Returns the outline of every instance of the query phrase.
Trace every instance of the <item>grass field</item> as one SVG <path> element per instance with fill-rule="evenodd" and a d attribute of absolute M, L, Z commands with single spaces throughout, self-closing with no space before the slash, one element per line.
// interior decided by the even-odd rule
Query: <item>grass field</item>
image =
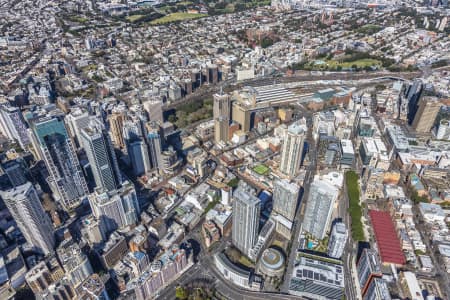
<path fill-rule="evenodd" d="M 362 209 L 359 202 L 360 197 L 360 193 L 358 183 L 358 175 L 353 171 L 349 171 L 345 173 L 345 180 L 347 188 L 349 200 L 349 212 L 351 217 L 351 221 L 352 237 L 355 242 L 360 241 L 365 241 L 365 237 L 363 229 L 363 225 L 361 220 L 362 214 Z"/>
<path fill-rule="evenodd" d="M 175 13 L 172 13 L 160 18 L 154 20 L 150 22 L 150 23 L 154 25 L 165 24 L 178 21 L 188 20 L 200 18 L 208 16 L 206 15 L 208 14 L 192 13 L 188 13 L 179 12 Z"/>
<path fill-rule="evenodd" d="M 369 24 L 367 24 L 363 26 L 356 29 L 357 32 L 365 34 L 372 34 L 376 33 L 382 29 L 382 27 L 377 25 Z"/>
<path fill-rule="evenodd" d="M 254 267 L 254 263 L 249 260 L 246 256 L 242 255 L 239 260 L 239 263 L 249 268 L 253 268 Z"/>
<path fill-rule="evenodd" d="M 252 169 L 254 170 L 254 171 L 260 175 L 267 175 L 269 172 L 270 171 L 268 167 L 264 165 L 260 164 L 262 165 L 258 165 Z"/>
<path fill-rule="evenodd" d="M 334 60 L 327 60 L 323 61 L 319 60 L 314 62 L 314 67 L 322 68 L 323 67 L 328 66 L 328 68 L 333 69 L 334 69 L 340 66 L 341 68 L 346 69 L 351 68 L 355 66 L 358 68 L 373 67 L 371 66 L 381 67 L 382 65 L 381 61 L 374 59 L 359 59 L 361 60 L 357 60 L 349 62 L 341 62 Z"/>
<path fill-rule="evenodd" d="M 144 15 L 140 15 L 139 14 L 135 15 L 131 15 L 126 17 L 127 20 L 131 22 L 135 22 L 140 19 L 144 17 Z"/>

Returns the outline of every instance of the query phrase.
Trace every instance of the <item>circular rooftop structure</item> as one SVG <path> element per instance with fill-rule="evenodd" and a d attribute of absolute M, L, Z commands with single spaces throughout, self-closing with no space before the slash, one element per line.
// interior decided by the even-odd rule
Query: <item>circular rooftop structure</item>
<path fill-rule="evenodd" d="M 267 248 L 263 253 L 260 260 L 260 271 L 264 274 L 271 277 L 277 276 L 280 277 L 283 275 L 284 269 L 285 259 L 283 254 L 278 250 L 274 248 Z"/>

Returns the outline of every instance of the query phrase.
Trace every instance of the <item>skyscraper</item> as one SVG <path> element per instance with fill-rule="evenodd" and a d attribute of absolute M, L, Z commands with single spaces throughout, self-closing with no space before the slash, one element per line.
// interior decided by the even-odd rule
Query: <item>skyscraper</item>
<path fill-rule="evenodd" d="M 238 122 L 242 131 L 246 132 L 250 131 L 251 127 L 251 116 L 250 107 L 238 101 L 234 101 L 232 105 L 232 118 L 233 122 Z"/>
<path fill-rule="evenodd" d="M 336 222 L 333 227 L 329 240 L 328 247 L 328 256 L 339 259 L 342 257 L 343 252 L 345 248 L 346 242 L 348 236 L 348 232 L 344 223 L 340 222 Z"/>
<path fill-rule="evenodd" d="M 81 129 L 81 141 L 89 161 L 94 177 L 97 188 L 106 191 L 111 191 L 119 187 L 121 183 L 121 176 L 118 165 L 116 156 L 108 133 L 105 129 L 103 124 L 97 119 L 91 119 L 88 125 Z"/>
<path fill-rule="evenodd" d="M 381 268 L 381 264 L 378 257 L 378 253 L 372 249 L 364 249 L 356 265 L 359 284 L 361 289 L 361 294 L 364 296 L 371 282 L 374 278 L 378 278 L 382 276 Z"/>
<path fill-rule="evenodd" d="M 389 289 L 387 283 L 383 278 L 375 277 L 369 284 L 369 285 L 365 294 L 364 295 L 363 300 L 390 300 L 392 299 L 390 295 Z"/>
<path fill-rule="evenodd" d="M 142 140 L 136 140 L 130 143 L 127 147 L 128 156 L 129 156 L 134 175 L 140 176 L 148 172 L 152 169 L 150 160 L 148 152 L 147 144 Z"/>
<path fill-rule="evenodd" d="M 429 133 L 434 124 L 439 111 L 443 104 L 435 97 L 425 97 L 427 96 L 421 98 L 419 102 L 419 106 L 412 125 L 414 129 L 418 132 L 423 133 Z"/>
<path fill-rule="evenodd" d="M 329 226 L 331 215 L 333 208 L 333 204 L 337 198 L 338 194 L 338 189 L 326 181 L 320 180 L 316 180 L 311 184 L 303 222 L 303 228 L 305 231 L 310 233 L 315 237 L 319 239 L 323 239 Z"/>
<path fill-rule="evenodd" d="M 213 112 L 213 116 L 215 123 L 215 141 L 216 143 L 228 141 L 228 132 L 230 120 L 230 106 L 231 104 L 229 95 L 221 93 L 222 94 L 214 94 Z"/>
<path fill-rule="evenodd" d="M 77 146 L 82 146 L 81 143 L 81 130 L 87 126 L 88 126 L 91 117 L 89 115 L 87 110 L 80 108 L 74 108 L 70 113 L 66 115 L 66 121 L 70 135 L 76 140 L 77 144 Z"/>
<path fill-rule="evenodd" d="M 147 113 L 148 113 L 149 119 L 150 121 L 155 122 L 161 124 L 164 122 L 163 117 L 162 103 L 162 99 L 156 98 L 154 98 L 147 101 L 143 102 L 143 106 Z"/>
<path fill-rule="evenodd" d="M 0 131 L 7 137 L 11 140 L 16 140 L 23 149 L 30 144 L 30 140 L 28 135 L 27 128 L 25 121 L 23 117 L 22 113 L 18 107 L 6 106 L 2 105 L 0 108 Z"/>
<path fill-rule="evenodd" d="M 299 198 L 299 193 L 300 189 L 298 185 L 295 184 L 283 179 L 284 180 L 276 180 L 274 184 L 273 201 L 273 211 L 281 215 L 286 218 L 292 222 L 294 219 L 297 206 Z"/>
<path fill-rule="evenodd" d="M 124 122 L 123 129 L 123 136 L 125 143 L 132 142 L 143 137 L 141 122 L 138 118 L 133 118 L 132 120 L 128 120 Z"/>
<path fill-rule="evenodd" d="M 161 137 L 159 131 L 159 126 L 157 126 L 157 124 L 152 123 L 148 123 L 146 124 L 147 136 L 147 140 L 151 165 L 152 169 L 157 169 L 161 168 L 162 162 L 162 148 Z"/>
<path fill-rule="evenodd" d="M 123 136 L 124 115 L 120 112 L 113 112 L 112 114 L 108 116 L 108 120 L 110 129 L 111 138 L 113 143 L 115 147 L 122 149 L 122 150 L 125 149 L 125 142 Z"/>
<path fill-rule="evenodd" d="M 240 186 L 234 191 L 233 196 L 234 200 L 233 205 L 232 228 L 232 242 L 242 253 L 248 256 L 250 251 L 257 241 L 260 215 L 260 200 L 243 187 Z"/>
<path fill-rule="evenodd" d="M 304 142 L 305 134 L 303 129 L 299 124 L 295 124 L 295 123 L 289 126 L 285 136 L 281 153 L 280 171 L 291 178 L 296 176 L 298 174 L 300 167 L 303 151 Z"/>
<path fill-rule="evenodd" d="M 22 185 L 26 183 L 27 182 L 27 178 L 25 173 L 26 171 L 26 167 L 22 159 L 18 158 L 20 159 L 5 161 L 7 162 L 3 163 L 1 167 L 6 174 L 10 182 L 13 187 Z"/>
<path fill-rule="evenodd" d="M 120 189 L 108 192 L 102 192 L 97 191 L 89 196 L 89 200 L 94 217 L 100 222 L 103 232 L 109 233 L 117 229 L 132 225 L 133 225 L 137 222 L 140 211 L 139 205 L 135 189 L 132 183 L 128 182 L 124 182 L 122 187 Z"/>
<path fill-rule="evenodd" d="M 125 122 L 123 132 L 124 139 L 126 144 L 128 157 L 134 173 L 137 177 L 144 174 L 152 169 L 151 163 L 148 151 L 148 147 L 143 137 L 143 132 L 142 123 L 140 119 L 134 118 L 136 119 L 130 120 Z"/>
<path fill-rule="evenodd" d="M 41 157 L 44 159 L 50 176 L 47 180 L 50 186 L 59 197 L 60 202 L 67 210 L 71 210 L 79 205 L 82 197 L 88 194 L 88 188 L 84 177 L 72 142 L 65 128 L 62 116 L 49 116 L 47 117 L 42 117 L 32 120 L 31 125 L 34 135 L 34 144 Z"/>
<path fill-rule="evenodd" d="M 50 219 L 44 210 L 34 186 L 29 182 L 6 191 L 0 191 L 1 196 L 18 226 L 28 243 L 29 243 L 45 254 L 53 252 L 55 243 L 52 225 Z"/>
<path fill-rule="evenodd" d="M 423 86 L 422 85 L 422 81 L 419 79 L 415 79 L 417 80 L 414 80 L 413 84 L 409 86 L 409 88 L 405 91 L 406 101 L 408 101 L 408 110 L 407 114 L 408 124 L 412 125 L 414 119 L 418 108 L 419 101 L 422 91 Z"/>

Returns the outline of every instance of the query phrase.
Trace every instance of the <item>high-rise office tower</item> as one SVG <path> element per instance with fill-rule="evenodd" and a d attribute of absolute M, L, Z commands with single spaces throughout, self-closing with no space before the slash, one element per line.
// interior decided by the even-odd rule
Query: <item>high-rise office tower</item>
<path fill-rule="evenodd" d="M 21 159 L 18 159 L 14 160 L 9 160 L 2 164 L 2 168 L 5 173 L 6 173 L 8 178 L 10 182 L 13 187 L 22 185 L 26 183 L 27 182 L 27 178 L 25 174 L 26 170 L 26 169 L 25 165 Z"/>
<path fill-rule="evenodd" d="M 300 190 L 299 186 L 295 184 L 283 179 L 284 180 L 276 180 L 274 184 L 273 199 L 273 211 L 281 215 L 286 218 L 292 222 L 294 219 L 297 206 L 299 198 L 299 194 Z"/>
<path fill-rule="evenodd" d="M 329 226 L 334 203 L 338 195 L 338 189 L 327 181 L 317 180 L 311 184 L 307 203 L 303 223 L 303 228 L 305 231 L 310 233 L 315 237 L 319 239 L 323 239 Z"/>
<path fill-rule="evenodd" d="M 149 152 L 150 161 L 152 169 L 157 169 L 161 168 L 162 164 L 162 147 L 161 138 L 159 130 L 159 126 L 153 123 L 148 123 L 146 124 L 147 136 L 147 141 Z"/>
<path fill-rule="evenodd" d="M 23 117 L 22 113 L 18 107 L 15 107 L 2 105 L 0 108 L 0 132 L 11 140 L 16 140 L 23 149 L 30 144 L 30 140 L 28 135 L 27 128 L 25 121 Z"/>
<path fill-rule="evenodd" d="M 232 228 L 232 242 L 242 253 L 248 256 L 250 251 L 257 241 L 260 215 L 260 200 L 240 185 L 234 192 L 233 195 L 234 200 L 233 205 Z"/>
<path fill-rule="evenodd" d="M 329 240 L 328 247 L 328 256 L 339 259 L 341 258 L 345 248 L 347 237 L 348 239 L 348 232 L 346 227 L 344 223 L 340 222 L 336 222 L 333 227 Z"/>
<path fill-rule="evenodd" d="M 154 98 L 147 101 L 143 102 L 143 106 L 149 117 L 149 120 L 153 122 L 158 122 L 156 123 L 161 124 L 165 121 L 163 119 L 162 100 L 158 98 Z"/>
<path fill-rule="evenodd" d="M 221 94 L 214 94 L 213 112 L 213 116 L 215 124 L 215 141 L 216 143 L 228 141 L 228 131 L 230 123 L 230 106 L 231 104 L 229 95 L 221 93 Z"/>
<path fill-rule="evenodd" d="M 68 210 L 75 208 L 80 204 L 82 197 L 88 194 L 88 188 L 84 177 L 72 142 L 65 128 L 62 116 L 51 116 L 47 117 L 41 117 L 31 121 L 31 126 L 34 133 L 33 139 L 33 143 L 40 156 L 44 159 L 50 176 L 47 180 L 50 186 L 59 197 L 62 205 Z"/>
<path fill-rule="evenodd" d="M 132 142 L 128 144 L 127 148 L 128 156 L 129 156 L 134 175 L 139 176 L 151 171 L 152 169 L 147 145 L 144 141 L 139 139 Z"/>
<path fill-rule="evenodd" d="M 65 117 L 68 128 L 69 134 L 74 138 L 76 142 L 78 147 L 81 147 L 81 130 L 86 127 L 88 126 L 91 117 L 86 109 L 79 108 L 75 108 L 68 114 Z"/>
<path fill-rule="evenodd" d="M 232 105 L 232 118 L 233 122 L 237 122 L 240 126 L 241 130 L 245 132 L 249 132 L 251 128 L 251 116 L 250 107 L 238 101 L 234 101 Z"/>
<path fill-rule="evenodd" d="M 123 127 L 123 137 L 125 141 L 125 143 L 134 141 L 138 139 L 142 138 L 143 134 L 142 129 L 141 122 L 139 119 L 135 118 L 136 119 L 125 121 Z"/>
<path fill-rule="evenodd" d="M 421 98 L 419 102 L 419 106 L 413 122 L 412 126 L 417 132 L 424 133 L 429 133 L 434 124 L 437 116 L 443 104 L 435 97 L 425 97 L 427 96 Z"/>
<path fill-rule="evenodd" d="M 88 258 L 82 251 L 77 243 L 71 239 L 66 239 L 58 246 L 57 251 L 58 258 L 66 274 L 67 278 L 75 289 L 79 286 L 92 274 L 93 274 L 93 270 Z"/>
<path fill-rule="evenodd" d="M 104 191 L 111 191 L 119 187 L 122 181 L 120 172 L 116 156 L 109 135 L 101 121 L 97 119 L 91 119 L 88 125 L 81 130 L 81 143 L 84 148 L 90 164 L 97 188 Z"/>
<path fill-rule="evenodd" d="M 423 87 L 422 82 L 420 79 L 416 79 L 405 91 L 406 102 L 407 100 L 408 102 L 408 110 L 407 114 L 408 124 L 412 125 L 414 119 L 417 111 L 420 97 L 421 96 Z"/>
<path fill-rule="evenodd" d="M 389 289 L 386 281 L 382 278 L 375 277 L 370 283 L 365 294 L 364 295 L 363 300 L 390 300 L 392 299 L 390 295 Z"/>
<path fill-rule="evenodd" d="M 358 261 L 356 266 L 358 279 L 361 290 L 361 295 L 365 296 L 367 290 L 371 283 L 374 278 L 381 278 L 382 274 L 381 269 L 381 264 L 378 257 L 378 253 L 372 249 L 364 249 Z"/>
<path fill-rule="evenodd" d="M 105 233 L 109 233 L 117 229 L 136 224 L 140 211 L 139 205 L 135 189 L 133 184 L 125 181 L 120 189 L 108 192 L 102 192 L 97 191 L 89 196 L 89 199 L 93 214 L 98 221 L 99 219 L 100 225 Z"/>
<path fill-rule="evenodd" d="M 45 254 L 53 252 L 55 243 L 53 227 L 49 218 L 42 206 L 37 193 L 33 185 L 29 182 L 6 191 L 0 191 L 1 196 L 18 226 L 28 243 L 32 245 L 38 250 Z"/>
<path fill-rule="evenodd" d="M 152 167 L 148 151 L 148 147 L 143 138 L 143 130 L 141 120 L 137 119 L 125 121 L 124 127 L 123 134 L 127 148 L 127 152 L 129 160 L 133 170 L 133 173 L 137 176 L 143 175 L 147 172 L 151 171 Z"/>
<path fill-rule="evenodd" d="M 298 174 L 300 167 L 303 151 L 304 141 L 305 137 L 305 133 L 302 127 L 298 124 L 293 124 L 289 126 L 285 136 L 281 153 L 280 171 L 284 174 L 290 177 L 294 177 Z"/>
<path fill-rule="evenodd" d="M 111 138 L 114 145 L 114 146 L 123 150 L 125 149 L 125 142 L 123 136 L 123 127 L 125 119 L 124 114 L 120 112 L 113 112 L 112 114 L 108 116 L 108 120 L 110 129 Z"/>

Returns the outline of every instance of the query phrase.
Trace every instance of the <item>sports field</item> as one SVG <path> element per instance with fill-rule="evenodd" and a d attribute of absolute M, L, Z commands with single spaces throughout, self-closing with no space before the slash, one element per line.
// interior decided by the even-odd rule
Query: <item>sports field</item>
<path fill-rule="evenodd" d="M 267 175 L 269 172 L 270 171 L 268 167 L 262 164 L 261 165 L 257 165 L 257 166 L 253 168 L 254 171 L 260 175 Z"/>
<path fill-rule="evenodd" d="M 205 17 L 208 15 L 206 14 L 197 13 L 193 13 L 175 12 L 177 13 L 172 13 L 160 18 L 154 20 L 150 22 L 152 25 L 156 25 L 165 24 L 178 21 L 188 20 L 200 18 Z"/>

